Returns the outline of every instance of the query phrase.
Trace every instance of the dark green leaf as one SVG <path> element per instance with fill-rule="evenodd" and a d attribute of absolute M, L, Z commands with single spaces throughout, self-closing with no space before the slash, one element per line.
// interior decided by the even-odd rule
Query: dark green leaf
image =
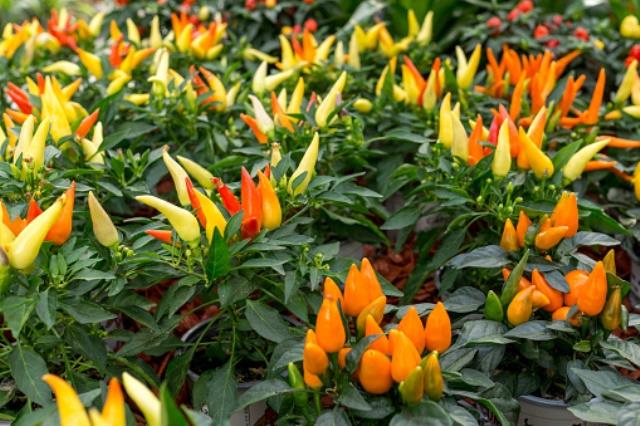
<path fill-rule="evenodd" d="M 46 364 L 42 357 L 32 350 L 23 347 L 19 342 L 14 348 L 9 355 L 9 364 L 12 376 L 16 383 L 17 388 L 27 396 L 31 400 L 41 405 L 46 405 L 51 399 L 51 393 L 47 384 L 42 380 L 42 376 L 48 373 Z"/>
<path fill-rule="evenodd" d="M 231 258 L 228 246 L 224 238 L 219 231 L 217 227 L 214 230 L 212 241 L 207 256 L 205 267 L 206 272 L 209 282 L 226 275 L 231 270 Z"/>
<path fill-rule="evenodd" d="M 245 314 L 248 321 L 252 328 L 262 337 L 268 340 L 278 343 L 288 338 L 290 333 L 286 324 L 276 309 L 265 305 L 258 301 L 247 300 Z"/>

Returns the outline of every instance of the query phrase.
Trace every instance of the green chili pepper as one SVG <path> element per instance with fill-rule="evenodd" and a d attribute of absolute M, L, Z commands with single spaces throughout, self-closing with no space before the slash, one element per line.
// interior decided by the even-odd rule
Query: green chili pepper
<path fill-rule="evenodd" d="M 484 307 L 484 315 L 486 319 L 495 321 L 502 322 L 504 318 L 504 309 L 502 303 L 496 293 L 491 289 L 487 294 Z"/>

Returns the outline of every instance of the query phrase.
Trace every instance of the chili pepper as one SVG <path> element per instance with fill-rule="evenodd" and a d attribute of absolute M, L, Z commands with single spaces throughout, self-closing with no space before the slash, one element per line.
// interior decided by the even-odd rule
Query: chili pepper
<path fill-rule="evenodd" d="M 119 243 L 120 239 L 117 231 L 111 219 L 100 203 L 91 190 L 88 195 L 88 205 L 92 223 L 94 236 L 99 243 L 105 247 L 113 247 Z"/>
<path fill-rule="evenodd" d="M 364 280 L 365 279 L 355 264 L 352 264 L 350 268 L 344 283 L 343 305 L 342 307 L 345 314 L 356 318 L 360 313 L 369 303 L 369 295 L 367 291 L 365 291 Z"/>
<path fill-rule="evenodd" d="M 545 295 L 549 299 L 549 303 L 541 307 L 545 310 L 549 312 L 554 312 L 563 305 L 563 294 L 549 285 L 544 276 L 537 268 L 534 268 L 532 275 L 532 283 L 536 288 L 539 291 Z"/>
<path fill-rule="evenodd" d="M 566 179 L 571 182 L 580 177 L 589 160 L 590 160 L 602 149 L 608 144 L 608 140 L 603 140 L 594 142 L 582 148 L 571 157 L 563 168 L 563 174 Z"/>
<path fill-rule="evenodd" d="M 321 379 L 318 376 L 311 373 L 305 369 L 303 367 L 303 372 L 304 384 L 311 389 L 317 390 L 321 388 L 323 384 Z"/>
<path fill-rule="evenodd" d="M 222 202 L 228 213 L 232 216 L 238 213 L 242 208 L 240 202 L 237 198 L 231 191 L 223 182 L 220 178 L 213 177 L 212 182 L 215 185 L 219 195 L 220 195 Z"/>
<path fill-rule="evenodd" d="M 323 292 L 323 298 L 330 294 L 334 300 L 338 301 L 344 309 L 343 297 L 340 289 L 333 279 L 326 277 L 324 281 Z"/>
<path fill-rule="evenodd" d="M 304 379 L 300 371 L 297 366 L 293 362 L 289 362 L 288 367 L 288 380 L 291 387 L 296 390 L 293 393 L 294 402 L 297 407 L 305 413 L 308 409 L 308 398 L 307 394 L 305 390 L 305 384 Z"/>
<path fill-rule="evenodd" d="M 325 352 L 330 353 L 338 352 L 344 345 L 346 339 L 346 335 L 339 310 L 336 301 L 329 294 L 323 301 L 317 316 L 315 328 L 318 344 Z"/>
<path fill-rule="evenodd" d="M 564 237 L 568 238 L 574 236 L 577 232 L 579 225 L 579 215 L 576 194 L 574 193 L 563 192 L 559 201 L 553 211 L 550 218 L 553 226 L 567 226 L 568 229 Z"/>
<path fill-rule="evenodd" d="M 58 409 L 61 426 L 92 426 L 86 411 L 75 390 L 65 381 L 60 377 L 50 374 L 45 374 L 42 378 L 49 386 L 53 391 L 56 397 L 56 402 Z"/>
<path fill-rule="evenodd" d="M 38 204 L 36 200 L 32 197 L 29 202 L 27 214 L 26 218 L 27 222 L 28 223 L 29 223 L 42 213 L 42 211 Z"/>
<path fill-rule="evenodd" d="M 192 160 L 182 156 L 178 155 L 176 158 L 189 175 L 195 179 L 202 187 L 208 190 L 213 189 L 215 185 L 214 185 L 213 181 L 214 177 L 209 171 L 196 162 Z"/>
<path fill-rule="evenodd" d="M 544 231 L 538 233 L 535 238 L 535 245 L 538 250 L 545 251 L 550 249 L 556 246 L 562 239 L 566 234 L 569 228 L 566 226 L 555 226 L 557 227 L 552 227 Z"/>
<path fill-rule="evenodd" d="M 451 322 L 445 306 L 442 302 L 437 302 L 435 307 L 429 314 L 426 321 L 425 330 L 425 348 L 431 351 L 436 350 L 441 353 L 443 353 L 451 346 Z"/>
<path fill-rule="evenodd" d="M 515 251 L 519 248 L 518 243 L 518 238 L 516 230 L 511 220 L 508 218 L 505 222 L 501 239 L 500 243 L 500 247 L 506 251 Z"/>
<path fill-rule="evenodd" d="M 519 138 L 522 143 L 529 163 L 536 177 L 540 179 L 550 178 L 553 174 L 554 170 L 553 164 L 549 157 L 544 154 L 533 142 L 521 127 L 520 129 Z"/>
<path fill-rule="evenodd" d="M 372 109 L 373 108 L 373 104 L 368 99 L 364 98 L 358 98 L 353 104 L 354 108 L 359 112 L 365 114 L 369 113 Z"/>
<path fill-rule="evenodd" d="M 606 80 L 606 73 L 604 68 L 601 68 L 594 89 L 592 96 L 591 101 L 586 111 L 583 112 L 580 117 L 583 124 L 590 125 L 597 124 L 599 114 L 604 92 Z"/>
<path fill-rule="evenodd" d="M 609 331 L 613 331 L 619 328 L 621 324 L 621 307 L 622 303 L 621 288 L 617 285 L 612 291 L 600 315 L 600 322 L 605 329 Z"/>
<path fill-rule="evenodd" d="M 368 349 L 374 349 L 388 355 L 390 354 L 389 342 L 387 337 L 384 332 L 380 327 L 379 322 L 376 321 L 373 316 L 367 315 L 365 322 L 365 327 L 364 336 L 377 335 L 381 335 L 371 343 L 368 347 Z"/>
<path fill-rule="evenodd" d="M 525 247 L 526 243 L 526 235 L 529 227 L 532 223 L 525 211 L 521 208 L 519 215 L 518 222 L 516 228 L 516 233 L 519 247 Z"/>
<path fill-rule="evenodd" d="M 578 303 L 578 296 L 581 288 L 589 279 L 589 273 L 585 271 L 581 270 L 572 270 L 565 274 L 565 279 L 569 286 L 569 292 L 564 294 L 564 304 L 567 306 L 572 306 Z"/>
<path fill-rule="evenodd" d="M 293 133 L 294 129 L 292 124 L 286 114 L 282 109 L 275 94 L 275 92 L 271 92 L 271 98 L 272 110 L 277 123 L 281 126 L 285 128 L 290 132 Z"/>
<path fill-rule="evenodd" d="M 7 253 L 10 263 L 15 269 L 25 269 L 32 265 L 38 254 L 39 250 L 49 231 L 61 216 L 66 202 L 66 194 L 63 194 L 47 209 L 24 228 L 9 245 Z"/>
<path fill-rule="evenodd" d="M 513 91 L 509 111 L 509 115 L 513 121 L 517 120 L 520 115 L 521 108 L 522 104 L 522 95 L 525 89 L 525 83 L 526 81 L 524 73 L 520 77 Z"/>
<path fill-rule="evenodd" d="M 443 99 L 440 106 L 439 115 L 439 129 L 438 138 L 439 142 L 443 144 L 446 148 L 450 148 L 453 142 L 453 126 L 451 116 L 451 94 L 447 93 Z"/>
<path fill-rule="evenodd" d="M 295 115 L 300 114 L 304 93 L 305 85 L 304 80 L 301 76 L 297 82 L 293 92 L 292 92 L 290 100 L 286 111 L 288 115 Z M 293 122 L 297 122 L 299 118 L 293 117 L 289 117 Z"/>
<path fill-rule="evenodd" d="M 394 381 L 399 383 L 406 379 L 420 362 L 420 356 L 412 342 L 403 332 L 396 329 L 392 329 L 389 334 L 389 339 L 392 353 L 391 360 L 391 375 Z"/>
<path fill-rule="evenodd" d="M 422 367 L 419 364 L 408 376 L 407 378 L 400 383 L 398 389 L 402 399 L 405 404 L 411 405 L 419 403 L 422 399 L 424 395 L 424 372 Z"/>
<path fill-rule="evenodd" d="M 161 426 L 161 404 L 158 398 L 141 382 L 126 372 L 125 371 L 122 378 L 123 384 L 127 394 L 133 401 L 144 416 L 149 426 Z"/>
<path fill-rule="evenodd" d="M 464 127 L 458 115 L 454 115 L 452 112 L 451 119 L 452 126 L 453 132 L 453 139 L 451 147 L 451 152 L 453 156 L 460 158 L 465 164 L 468 160 L 469 155 L 468 148 L 468 138 Z"/>
<path fill-rule="evenodd" d="M 423 352 L 425 345 L 425 334 L 424 327 L 415 307 L 411 306 L 398 324 L 397 329 L 405 333 L 406 336 L 411 340 L 419 354 Z"/>
<path fill-rule="evenodd" d="M 570 317 L 568 316 L 571 309 L 571 307 L 563 306 L 554 311 L 552 315 L 552 320 L 557 321 L 567 321 L 573 326 L 578 328 L 581 324 L 581 315 L 577 312 L 574 316 Z"/>
<path fill-rule="evenodd" d="M 617 275 L 615 258 L 615 251 L 614 249 L 610 249 L 606 254 L 603 260 L 604 267 L 606 272 L 615 275 Z"/>
<path fill-rule="evenodd" d="M 249 174 L 246 168 L 242 167 L 241 172 L 241 205 L 244 216 L 243 217 L 242 232 L 243 238 L 253 238 L 260 231 L 262 224 L 262 202 L 259 191 L 258 191 L 252 178 Z"/>
<path fill-rule="evenodd" d="M 550 304 L 550 299 L 542 292 L 537 289 L 535 289 L 532 293 L 531 298 L 533 309 L 537 309 L 543 307 L 544 307 Z"/>
<path fill-rule="evenodd" d="M 480 142 L 483 137 L 483 125 L 482 116 L 478 114 L 478 115 L 471 134 L 468 140 L 468 161 L 470 165 L 474 165 L 478 163 L 484 156 L 483 148 Z"/>
<path fill-rule="evenodd" d="M 325 352 L 317 343 L 317 339 L 313 330 L 308 330 L 303 351 L 303 365 L 306 370 L 315 375 L 321 375 L 326 371 L 329 365 L 329 360 Z"/>
<path fill-rule="evenodd" d="M 587 315 L 592 317 L 598 315 L 605 306 L 607 293 L 607 283 L 606 274 L 603 263 L 599 260 L 589 275 L 589 279 L 579 290 L 577 303 L 580 310 Z"/>
<path fill-rule="evenodd" d="M 319 136 L 316 131 L 310 144 L 302 158 L 298 166 L 289 179 L 288 189 L 289 195 L 296 196 L 304 192 L 305 192 L 312 178 L 317 160 L 319 148 Z M 298 179 L 304 175 L 303 180 Z"/>
<path fill-rule="evenodd" d="M 348 354 L 351 352 L 352 348 L 348 347 L 343 347 L 338 353 L 338 365 L 340 369 L 344 369 L 346 367 L 347 359 Z"/>
<path fill-rule="evenodd" d="M 241 112 L 240 117 L 249 127 L 260 144 L 266 144 L 268 140 L 268 136 L 261 131 L 258 124 L 257 120 L 252 117 L 245 114 Z"/>
<path fill-rule="evenodd" d="M 424 385 L 425 393 L 432 401 L 438 401 L 442 398 L 444 391 L 444 382 L 438 357 L 439 357 L 438 351 L 433 351 L 423 359 L 421 363 L 424 370 Z"/>
<path fill-rule="evenodd" d="M 392 377 L 392 363 L 386 355 L 374 349 L 368 349 L 363 354 L 360 363 L 358 378 L 361 385 L 366 392 L 377 395 L 384 394 L 390 390 L 393 384 Z"/>
<path fill-rule="evenodd" d="M 187 172 L 168 154 L 168 147 L 165 146 L 162 154 L 163 160 L 173 180 L 180 204 L 184 207 L 190 205 L 190 201 L 186 185 L 186 180 L 188 176 Z"/>
<path fill-rule="evenodd" d="M 378 323 L 382 320 L 386 303 L 386 296 L 383 295 L 375 299 L 368 304 L 358 315 L 356 323 L 359 335 L 363 335 L 365 327 L 365 322 L 368 316 L 372 316 Z"/>
<path fill-rule="evenodd" d="M 280 203 L 278 197 L 273 188 L 269 179 L 262 172 L 258 171 L 259 184 L 257 189 L 260 195 L 262 206 L 261 205 L 263 226 L 267 229 L 272 230 L 278 228 L 282 221 L 282 213 Z"/>
<path fill-rule="evenodd" d="M 226 220 L 214 202 L 192 186 L 191 179 L 186 178 L 186 182 L 187 191 L 189 195 L 191 204 L 195 211 L 200 223 L 205 229 L 206 236 L 208 241 L 211 242 L 216 227 L 223 236 L 226 228 Z"/>
<path fill-rule="evenodd" d="M 192 245 L 197 244 L 200 238 L 200 228 L 197 219 L 188 211 L 172 204 L 157 197 L 149 195 L 143 195 L 141 196 L 135 196 L 136 200 L 157 210 L 166 217 L 180 238 Z"/>
<path fill-rule="evenodd" d="M 467 60 L 462 49 L 458 46 L 456 46 L 456 53 L 458 61 L 458 66 L 456 76 L 458 87 L 462 89 L 469 89 L 473 83 L 473 80 L 479 65 L 481 57 L 481 45 L 477 43 L 468 61 Z"/>
<path fill-rule="evenodd" d="M 491 168 L 494 176 L 501 177 L 505 177 L 511 169 L 511 153 L 509 131 L 509 123 L 505 120 L 500 127 L 498 135 L 498 142 L 495 150 Z"/>
<path fill-rule="evenodd" d="M 329 117 L 335 109 L 338 96 L 342 91 L 346 83 L 347 73 L 343 71 L 323 100 L 316 110 L 315 115 L 315 121 L 317 126 L 321 128 L 325 127 L 328 123 Z"/>
<path fill-rule="evenodd" d="M 484 315 L 486 319 L 499 322 L 502 322 L 504 318 L 504 309 L 501 302 L 499 297 L 497 295 L 493 290 L 489 290 L 485 301 L 484 310 Z"/>
<path fill-rule="evenodd" d="M 145 230 L 144 233 L 156 239 L 165 243 L 170 244 L 172 243 L 172 231 L 168 230 Z"/>
<path fill-rule="evenodd" d="M 518 291 L 510 303 L 507 310 L 507 318 L 510 323 L 515 326 L 519 325 L 528 321 L 533 311 L 532 298 L 532 294 L 535 289 L 534 285 L 522 290 Z"/>
<path fill-rule="evenodd" d="M 77 48 L 76 51 L 81 62 L 88 71 L 98 79 L 101 79 L 103 75 L 103 71 L 101 61 L 99 57 L 94 54 L 84 50 L 80 48 Z"/>
<path fill-rule="evenodd" d="M 633 140 L 621 138 L 609 135 L 601 135 L 596 138 L 597 141 L 605 140 L 609 140 L 608 141 L 607 147 L 611 148 L 624 149 L 633 149 L 640 148 L 640 140 Z"/>
<path fill-rule="evenodd" d="M 118 379 L 113 378 L 109 381 L 106 399 L 100 416 L 105 423 L 114 426 L 126 426 L 124 396 Z M 96 410 L 92 409 L 89 413 L 93 421 L 96 414 L 98 414 Z M 94 420 L 94 425 L 96 424 Z"/>
<path fill-rule="evenodd" d="M 366 289 L 368 296 L 369 301 L 372 301 L 384 295 L 379 281 L 375 270 L 368 259 L 366 257 L 362 259 L 360 270 L 361 276 L 363 280 L 363 284 Z"/>

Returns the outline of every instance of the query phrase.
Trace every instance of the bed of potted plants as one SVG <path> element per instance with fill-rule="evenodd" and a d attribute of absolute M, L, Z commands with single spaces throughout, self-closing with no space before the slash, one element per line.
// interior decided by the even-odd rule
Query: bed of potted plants
<path fill-rule="evenodd" d="M 640 22 L 640 6 L 634 2 L 562 5 L 544 1 L 491 2 L 305 1 L 248 0 L 241 2 L 118 0 L 87 4 L 70 1 L 2 5 L 0 48 L 0 325 L 0 421 L 18 425 L 97 425 L 434 424 L 633 424 L 639 415 L 640 177 Z"/>

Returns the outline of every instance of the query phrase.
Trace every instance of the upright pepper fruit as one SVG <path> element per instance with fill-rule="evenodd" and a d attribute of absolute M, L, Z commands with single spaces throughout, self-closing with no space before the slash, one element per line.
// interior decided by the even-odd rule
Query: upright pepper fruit
<path fill-rule="evenodd" d="M 215 228 L 217 228 L 221 235 L 224 235 L 227 223 L 225 218 L 212 200 L 193 187 L 191 181 L 188 177 L 186 180 L 186 185 L 192 207 L 196 212 L 197 217 L 201 224 L 205 229 L 206 236 L 208 241 L 211 242 Z"/>
<path fill-rule="evenodd" d="M 516 232 L 517 236 L 518 244 L 521 248 L 525 247 L 526 243 L 526 235 L 529 227 L 532 223 L 525 211 L 521 209 L 519 215 L 518 222 L 516 228 Z"/>
<path fill-rule="evenodd" d="M 364 279 L 361 274 L 356 265 L 352 264 L 345 280 L 344 287 L 344 299 L 342 307 L 345 314 L 356 318 L 360 313 L 369 303 L 369 298 L 367 293 L 363 284 Z"/>
<path fill-rule="evenodd" d="M 397 329 L 403 332 L 411 340 L 419 354 L 423 352 L 425 345 L 425 333 L 421 318 L 419 316 L 415 307 L 411 306 L 403 318 L 398 324 Z"/>
<path fill-rule="evenodd" d="M 512 219 L 507 218 L 505 222 L 501 239 L 500 243 L 500 247 L 509 252 L 511 251 L 515 251 L 519 248 L 517 232 L 511 220 Z"/>
<path fill-rule="evenodd" d="M 410 405 L 419 403 L 422 399 L 424 394 L 424 372 L 422 367 L 419 364 L 408 376 L 408 377 L 399 384 L 398 390 L 404 403 Z"/>
<path fill-rule="evenodd" d="M 129 374 L 125 372 L 122 379 L 124 387 L 128 396 L 132 399 L 144 416 L 149 426 L 161 426 L 161 404 L 158 398 L 141 382 Z"/>
<path fill-rule="evenodd" d="M 532 294 L 535 289 L 534 285 L 522 290 L 520 290 L 514 297 L 510 303 L 507 310 L 507 318 L 510 323 L 515 326 L 519 325 L 528 321 L 533 311 Z"/>
<path fill-rule="evenodd" d="M 318 344 L 326 353 L 333 353 L 337 352 L 343 347 L 346 340 L 346 335 L 339 310 L 336 301 L 329 294 L 323 301 L 316 320 L 315 329 Z"/>
<path fill-rule="evenodd" d="M 389 342 L 384 332 L 381 328 L 378 322 L 370 315 L 368 315 L 365 322 L 365 329 L 364 336 L 379 335 L 379 337 L 372 342 L 368 347 L 368 349 L 374 349 L 379 351 L 387 355 L 390 355 L 390 351 Z"/>
<path fill-rule="evenodd" d="M 504 318 L 504 309 L 501 302 L 499 297 L 493 290 L 489 290 L 486 297 L 484 308 L 484 315 L 486 319 L 499 322 L 502 322 Z"/>
<path fill-rule="evenodd" d="M 393 384 L 391 369 L 392 367 L 391 362 L 385 354 L 373 349 L 367 349 L 362 356 L 358 372 L 358 378 L 361 385 L 366 392 L 377 395 L 384 394 L 390 390 Z"/>
<path fill-rule="evenodd" d="M 622 298 L 621 293 L 621 287 L 615 287 L 611 293 L 600 316 L 600 321 L 602 325 L 606 330 L 611 331 L 615 330 L 620 327 L 621 323 Z"/>
<path fill-rule="evenodd" d="M 220 178 L 213 177 L 212 182 L 216 188 L 224 206 L 231 216 L 237 214 L 242 208 L 240 202 L 237 198 L 232 192 L 223 182 Z"/>
<path fill-rule="evenodd" d="M 60 419 L 61 426 L 91 426 L 91 422 L 82 403 L 74 389 L 65 381 L 60 377 L 50 374 L 46 374 L 42 378 L 49 386 L 53 391 L 56 396 L 56 403 L 58 408 Z"/>
<path fill-rule="evenodd" d="M 569 292 L 564 294 L 564 305 L 569 306 L 577 305 L 579 292 L 581 288 L 589 279 L 589 273 L 585 271 L 581 270 L 573 270 L 565 274 L 565 279 L 569 286 Z"/>
<path fill-rule="evenodd" d="M 323 297 L 330 295 L 333 299 L 339 302 L 342 306 L 344 305 L 342 293 L 340 289 L 333 279 L 326 277 L 324 282 L 323 289 Z"/>
<path fill-rule="evenodd" d="M 319 148 L 319 137 L 318 133 L 315 133 L 313 138 L 298 166 L 289 179 L 288 189 L 289 195 L 296 196 L 304 192 L 305 192 L 312 178 L 317 160 Z M 305 175 L 299 183 L 298 178 Z"/>
<path fill-rule="evenodd" d="M 442 398 L 444 391 L 444 380 L 442 375 L 438 357 L 438 351 L 433 351 L 423 359 L 422 364 L 424 371 L 424 377 L 425 385 L 424 387 L 426 395 L 433 401 L 438 401 Z"/>
<path fill-rule="evenodd" d="M 76 184 L 74 180 L 65 194 L 65 202 L 59 218 L 49 231 L 45 239 L 57 245 L 63 245 L 71 235 L 72 227 L 72 220 L 75 197 L 75 192 Z"/>
<path fill-rule="evenodd" d="M 282 212 L 280 202 L 268 177 L 265 176 L 262 172 L 258 171 L 258 176 L 259 180 L 258 191 L 261 195 L 262 207 L 263 224 L 266 229 L 272 230 L 278 228 L 282 221 Z"/>
<path fill-rule="evenodd" d="M 88 195 L 88 203 L 93 229 L 94 236 L 99 243 L 105 247 L 113 247 L 119 243 L 120 239 L 118 232 L 109 216 L 91 190 Z"/>
<path fill-rule="evenodd" d="M 580 310 L 588 316 L 597 316 L 603 309 L 606 303 L 607 289 L 607 281 L 603 261 L 598 261 L 589 276 L 588 280 L 579 290 L 577 303 Z"/>
<path fill-rule="evenodd" d="M 370 301 L 377 299 L 379 297 L 384 295 L 383 291 L 379 281 L 375 270 L 369 260 L 366 257 L 362 259 L 360 270 L 364 285 Z"/>
<path fill-rule="evenodd" d="M 420 356 L 410 339 L 401 331 L 395 329 L 390 331 L 389 335 L 392 353 L 391 366 L 391 376 L 395 382 L 400 383 L 406 379 L 420 362 Z"/>
<path fill-rule="evenodd" d="M 303 351 L 303 365 L 306 370 L 315 375 L 321 375 L 326 371 L 329 365 L 329 360 L 324 350 L 318 345 L 316 336 L 313 330 L 308 330 Z"/>
<path fill-rule="evenodd" d="M 242 226 L 242 232 L 243 238 L 253 238 L 259 233 L 262 225 L 262 200 L 253 180 L 246 169 L 247 168 L 242 167 L 241 176 L 241 204 L 243 213 Z"/>
<path fill-rule="evenodd" d="M 303 377 L 295 363 L 291 362 L 288 365 L 288 380 L 290 385 L 294 390 L 293 395 L 294 401 L 297 407 L 305 412 L 308 410 L 308 399 L 307 394 L 305 391 L 305 385 Z"/>
<path fill-rule="evenodd" d="M 509 123 L 505 119 L 499 129 L 498 139 L 491 168 L 494 176 L 499 177 L 506 177 L 511 168 L 511 151 L 509 129 Z"/>
<path fill-rule="evenodd" d="M 451 346 L 451 321 L 444 305 L 442 302 L 438 302 L 434 308 L 429 314 L 426 321 L 425 330 L 425 348 L 433 352 L 435 350 L 441 353 L 445 352 Z"/>
<path fill-rule="evenodd" d="M 178 162 L 175 161 L 170 155 L 168 151 L 168 147 L 165 147 L 162 154 L 164 162 L 171 176 L 174 183 L 180 204 L 184 207 L 190 205 L 190 201 L 185 182 L 188 177 L 187 173 Z"/>
<path fill-rule="evenodd" d="M 579 214 L 576 195 L 575 193 L 563 192 L 560 198 L 550 217 L 552 226 L 567 226 L 567 231 L 564 237 L 567 238 L 573 237 L 577 233 L 579 225 Z"/>

